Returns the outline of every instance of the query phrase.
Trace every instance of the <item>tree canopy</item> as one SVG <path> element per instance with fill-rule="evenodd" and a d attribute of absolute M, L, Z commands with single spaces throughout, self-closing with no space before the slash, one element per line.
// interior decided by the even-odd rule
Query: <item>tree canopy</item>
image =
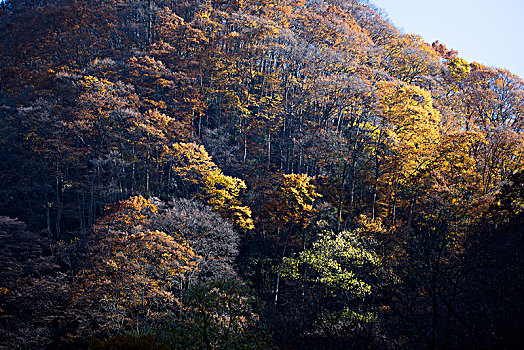
<path fill-rule="evenodd" d="M 8 0 L 0 2 L 0 293 L 0 348 L 101 348 L 128 347 L 200 349 L 341 348 L 373 349 L 522 348 L 523 312 L 522 232 L 524 152 L 524 80 L 507 70 L 467 61 L 442 42 L 427 43 L 418 34 L 402 33 L 368 0 L 108 0 Z"/>

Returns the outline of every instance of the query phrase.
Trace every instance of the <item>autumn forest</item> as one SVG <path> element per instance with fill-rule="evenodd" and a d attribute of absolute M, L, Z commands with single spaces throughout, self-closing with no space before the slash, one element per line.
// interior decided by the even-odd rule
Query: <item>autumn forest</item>
<path fill-rule="evenodd" d="M 5 0 L 0 3 L 0 349 L 524 349 L 524 80 L 508 71 L 465 60 L 442 42 L 427 43 L 419 35 L 402 33 L 389 22 L 385 13 L 366 0 Z"/>

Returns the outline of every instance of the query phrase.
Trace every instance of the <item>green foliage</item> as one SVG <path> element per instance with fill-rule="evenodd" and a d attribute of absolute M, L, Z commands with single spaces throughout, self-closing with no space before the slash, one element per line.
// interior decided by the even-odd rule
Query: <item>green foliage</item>
<path fill-rule="evenodd" d="M 312 288 L 318 293 L 322 304 L 318 321 L 328 327 L 333 327 L 338 324 L 356 324 L 370 322 L 375 320 L 375 315 L 365 307 L 365 300 L 375 293 L 372 285 L 375 275 L 381 264 L 379 258 L 373 249 L 373 242 L 366 236 L 347 231 L 343 231 L 337 234 L 330 232 L 320 234 L 317 240 L 313 243 L 311 248 L 301 252 L 295 258 L 285 258 L 283 265 L 283 276 L 300 282 L 304 288 Z"/>

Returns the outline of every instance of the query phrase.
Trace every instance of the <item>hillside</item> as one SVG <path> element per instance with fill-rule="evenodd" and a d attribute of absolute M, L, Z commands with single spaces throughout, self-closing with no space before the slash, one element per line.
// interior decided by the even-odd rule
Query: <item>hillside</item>
<path fill-rule="evenodd" d="M 0 5 L 0 348 L 183 349 L 377 349 L 518 348 L 524 345 L 524 243 L 524 80 L 508 71 L 466 61 L 444 43 L 427 43 L 416 34 L 401 34 L 368 0 L 74 0 L 5 0 Z"/>

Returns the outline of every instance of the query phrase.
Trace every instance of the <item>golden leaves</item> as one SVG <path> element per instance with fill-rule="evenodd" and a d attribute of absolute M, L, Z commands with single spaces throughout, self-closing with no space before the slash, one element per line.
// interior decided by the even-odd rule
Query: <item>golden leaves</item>
<path fill-rule="evenodd" d="M 420 166 L 431 159 L 440 137 L 440 112 L 433 108 L 433 103 L 430 92 L 416 86 L 392 82 L 380 82 L 378 91 L 379 99 L 377 108 L 382 118 L 383 128 L 390 141 L 390 148 L 393 154 L 387 160 L 397 162 L 396 168 L 405 176 L 409 176 L 420 170 Z"/>
<path fill-rule="evenodd" d="M 132 197 L 127 200 L 118 202 L 116 205 L 106 207 L 106 210 L 114 212 L 106 217 L 102 220 L 109 223 L 110 223 L 121 229 L 127 228 L 144 224 L 148 217 L 152 214 L 157 212 L 156 206 L 140 195 L 138 196 Z"/>
<path fill-rule="evenodd" d="M 198 268 L 199 257 L 182 237 L 176 233 L 169 234 L 156 230 L 143 229 L 145 222 L 149 216 L 157 212 L 157 207 L 140 195 L 120 202 L 113 207 L 114 212 L 100 222 L 106 225 L 98 225 L 93 234 L 94 239 L 88 251 L 89 269 L 82 270 L 79 274 L 79 298 L 96 304 L 102 302 L 107 308 L 104 321 L 111 327 L 120 327 L 139 320 L 145 324 L 157 316 L 165 315 L 174 305 L 176 287 Z"/>
<path fill-rule="evenodd" d="M 310 223 L 312 215 L 316 212 L 313 206 L 314 200 L 323 196 L 316 192 L 316 187 L 310 183 L 311 179 L 307 174 L 286 174 L 281 178 L 280 189 L 274 192 L 275 199 L 271 205 L 269 212 L 273 220 L 277 225 L 282 227 L 286 225 L 296 225 L 303 228 L 307 227 Z"/>
<path fill-rule="evenodd" d="M 177 186 L 184 192 L 184 195 L 189 195 L 200 199 L 210 205 L 221 214 L 231 219 L 237 226 L 244 230 L 249 230 L 253 228 L 253 222 L 251 218 L 251 211 L 248 207 L 242 206 L 239 197 L 242 191 L 246 189 L 245 182 L 237 178 L 225 175 L 215 164 L 203 146 L 192 143 L 176 143 L 170 148 L 166 146 L 162 156 L 163 161 L 169 163 L 173 172 L 177 179 Z"/>

